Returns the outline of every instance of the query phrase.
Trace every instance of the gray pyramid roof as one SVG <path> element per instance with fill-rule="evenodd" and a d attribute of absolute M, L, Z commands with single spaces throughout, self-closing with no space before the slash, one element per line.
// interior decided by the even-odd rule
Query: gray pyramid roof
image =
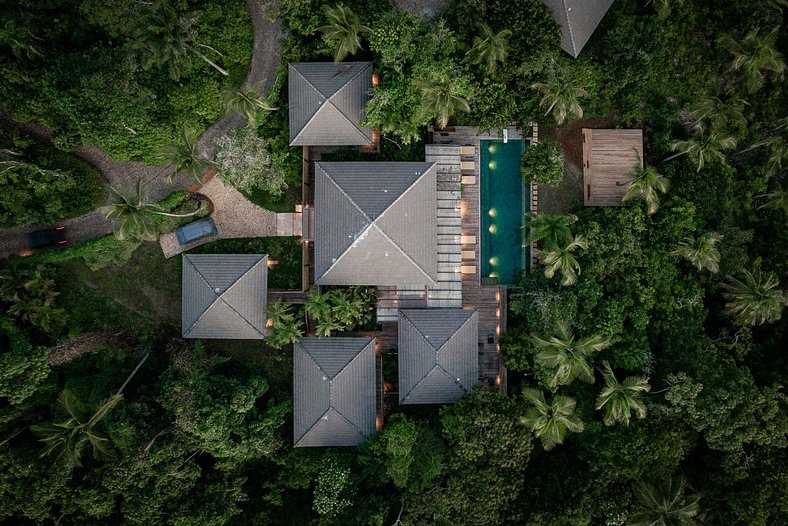
<path fill-rule="evenodd" d="M 433 404 L 453 402 L 470 391 L 478 379 L 478 313 L 474 310 L 440 308 L 436 309 L 401 309 L 399 317 L 399 343 L 398 347 L 400 404 Z"/>
<path fill-rule="evenodd" d="M 267 255 L 229 254 L 183 254 L 182 259 L 182 335 L 187 338 L 232 339 L 260 339 L 265 337 L 265 314 L 267 299 Z"/>
<path fill-rule="evenodd" d="M 354 446 L 366 439 L 376 431 L 376 385 L 375 340 L 371 338 L 341 337 L 326 338 L 305 337 L 294 345 L 293 361 L 294 373 L 294 443 L 295 447 L 326 446 Z"/>
<path fill-rule="evenodd" d="M 582 50 L 611 6 L 614 0 L 541 0 L 551 11 L 555 19 L 560 25 L 562 29 L 562 49 L 576 58 Z"/>
<path fill-rule="evenodd" d="M 344 63 L 322 62 L 289 64 L 289 114 L 290 144 L 310 146 L 333 145 L 339 146 L 372 144 L 372 129 L 361 127 L 361 121 L 372 90 L 372 64 L 368 62 L 350 62 Z"/>
<path fill-rule="evenodd" d="M 358 285 L 416 287 L 435 286 L 437 281 L 437 170 L 434 163 L 414 162 L 346 162 L 326 163 L 318 162 L 315 172 L 315 282 L 322 285 Z"/>

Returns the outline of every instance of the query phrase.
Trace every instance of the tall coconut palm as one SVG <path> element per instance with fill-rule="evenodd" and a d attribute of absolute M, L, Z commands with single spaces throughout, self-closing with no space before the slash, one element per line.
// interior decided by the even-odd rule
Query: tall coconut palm
<path fill-rule="evenodd" d="M 766 323 L 772 323 L 780 319 L 782 311 L 788 302 L 785 292 L 779 288 L 779 280 L 773 272 L 761 272 L 760 261 L 755 261 L 752 271 L 742 268 L 742 281 L 732 276 L 727 276 L 728 283 L 721 284 L 726 291 L 722 294 L 728 301 L 725 308 L 725 313 L 746 325 L 754 326 Z"/>
<path fill-rule="evenodd" d="M 531 87 L 540 91 L 543 95 L 540 101 L 540 105 L 546 109 L 545 116 L 552 112 L 555 120 L 558 125 L 562 125 L 567 119 L 578 118 L 582 118 L 584 112 L 578 100 L 582 97 L 588 97 L 587 91 L 581 87 L 576 85 L 574 81 L 563 76 L 553 73 L 546 83 L 534 83 Z"/>
<path fill-rule="evenodd" d="M 593 369 L 588 360 L 596 353 L 608 347 L 610 343 L 608 339 L 600 335 L 592 335 L 575 340 L 570 323 L 564 320 L 559 320 L 553 330 L 553 334 L 546 338 L 532 333 L 530 337 L 531 341 L 538 350 L 534 360 L 538 364 L 551 368 L 551 375 L 548 381 L 548 386 L 552 388 L 557 386 L 570 384 L 577 378 L 589 383 L 594 383 Z"/>
<path fill-rule="evenodd" d="M 524 228 L 530 230 L 530 234 L 524 243 L 538 242 L 544 248 L 551 248 L 564 245 L 571 241 L 572 237 L 570 227 L 578 218 L 574 215 L 538 214 L 530 212 L 526 216 L 526 220 Z"/>
<path fill-rule="evenodd" d="M 322 32 L 328 40 L 336 44 L 336 48 L 334 61 L 339 62 L 349 55 L 353 55 L 362 48 L 361 41 L 361 34 L 371 31 L 369 27 L 362 25 L 357 15 L 348 7 L 339 2 L 335 7 L 325 6 L 323 8 L 328 24 L 319 28 L 318 31 Z"/>
<path fill-rule="evenodd" d="M 499 62 L 503 63 L 506 59 L 508 55 L 508 41 L 512 33 L 509 29 L 504 29 L 496 33 L 488 24 L 482 22 L 478 24 L 479 30 L 479 34 L 473 38 L 472 47 L 465 55 L 468 59 L 477 64 L 485 65 L 489 73 L 493 74 Z"/>
<path fill-rule="evenodd" d="M 730 68 L 734 71 L 738 71 L 742 73 L 745 86 L 750 93 L 754 93 L 763 87 L 768 73 L 775 81 L 783 81 L 786 67 L 782 56 L 777 47 L 777 39 L 779 31 L 778 26 L 765 35 L 757 27 L 748 33 L 742 40 L 738 40 L 729 34 L 724 34 L 718 38 L 718 44 L 727 50 L 733 57 Z"/>
<path fill-rule="evenodd" d="M 707 232 L 697 238 L 689 237 L 679 242 L 679 247 L 670 253 L 671 255 L 683 257 L 699 270 L 706 269 L 713 273 L 719 272 L 720 252 L 715 245 L 721 241 L 723 236 L 715 232 Z"/>
<path fill-rule="evenodd" d="M 194 133 L 188 129 L 183 129 L 181 133 L 180 141 L 176 144 L 171 145 L 163 148 L 160 154 L 160 160 L 171 164 L 171 168 L 166 177 L 169 182 L 176 176 L 180 174 L 187 174 L 194 178 L 198 184 L 202 184 L 202 179 L 205 172 L 214 166 L 212 162 L 204 157 L 197 144 L 197 139 Z"/>
<path fill-rule="evenodd" d="M 626 377 L 620 384 L 607 361 L 603 362 L 605 385 L 596 400 L 596 410 L 605 409 L 604 425 L 610 426 L 616 423 L 622 423 L 628 426 L 633 412 L 638 419 L 646 418 L 647 409 L 642 396 L 650 391 L 651 387 L 648 382 L 648 378 L 635 376 Z"/>
<path fill-rule="evenodd" d="M 420 112 L 423 118 L 428 119 L 435 118 L 439 128 L 445 128 L 451 117 L 460 112 L 470 112 L 470 106 L 467 100 L 458 92 L 457 85 L 447 74 L 439 73 L 425 79 L 417 79 L 414 83 L 421 93 L 421 103 Z"/>
<path fill-rule="evenodd" d="M 578 433 L 584 431 L 584 426 L 575 412 L 576 403 L 574 399 L 564 396 L 555 396 L 549 405 L 545 400 L 544 393 L 540 390 L 527 388 L 522 391 L 525 398 L 532 405 L 521 419 L 522 423 L 528 427 L 541 441 L 544 450 L 549 451 L 557 445 L 562 444 L 567 433 L 571 432 Z"/>
<path fill-rule="evenodd" d="M 97 434 L 96 427 L 123 398 L 121 394 L 116 394 L 103 401 L 89 418 L 82 418 L 78 409 L 78 403 L 70 392 L 66 390 L 60 394 L 58 402 L 67 417 L 64 421 L 51 424 L 41 424 L 31 426 L 31 430 L 40 437 L 40 441 L 46 446 L 40 458 L 54 454 L 56 463 L 60 458 L 65 459 L 68 465 L 80 467 L 84 448 L 88 445 L 92 446 L 94 458 L 101 460 L 111 458 L 112 453 L 108 439 Z"/>
<path fill-rule="evenodd" d="M 632 172 L 628 174 L 632 179 L 631 184 L 623 196 L 622 201 L 626 201 L 636 197 L 645 200 L 648 215 L 652 215 L 659 209 L 659 193 L 666 193 L 669 187 L 669 182 L 667 178 L 658 173 L 656 169 L 652 166 L 646 167 L 638 155 L 638 160 Z"/>
<path fill-rule="evenodd" d="M 254 86 L 243 89 L 225 91 L 222 96 L 226 114 L 240 113 L 245 119 L 248 127 L 255 127 L 257 112 L 261 110 L 272 111 L 278 109 L 268 104 L 267 99 L 259 94 L 261 87 L 259 84 Z"/>
<path fill-rule="evenodd" d="M 771 176 L 781 172 L 784 166 L 788 164 L 788 149 L 783 133 L 788 125 L 788 116 L 778 120 L 772 131 L 774 134 L 762 140 L 755 143 L 743 151 L 748 151 L 758 148 L 765 147 L 769 152 L 767 159 L 767 176 Z"/>
<path fill-rule="evenodd" d="M 561 278 L 560 285 L 565 286 L 574 285 L 580 272 L 580 265 L 575 257 L 574 252 L 581 250 L 586 250 L 588 247 L 588 243 L 582 236 L 578 235 L 568 240 L 566 244 L 534 250 L 534 252 L 540 263 L 545 267 L 544 274 L 546 278 L 553 278 L 557 272 L 561 272 Z"/>
<path fill-rule="evenodd" d="M 156 217 L 160 216 L 181 218 L 194 216 L 202 210 L 198 209 L 190 213 L 181 214 L 166 212 L 158 204 L 145 202 L 144 185 L 144 179 L 140 178 L 137 183 L 133 194 L 126 194 L 110 186 L 113 200 L 103 207 L 105 218 L 113 222 L 115 235 L 119 240 L 130 239 L 136 239 L 152 241 L 158 238 L 158 231 Z"/>
<path fill-rule="evenodd" d="M 755 197 L 767 199 L 757 208 L 762 209 L 780 210 L 784 213 L 788 215 L 788 193 L 784 190 L 778 190 L 766 194 L 762 194 Z"/>
<path fill-rule="evenodd" d="M 627 520 L 627 525 L 634 526 L 677 526 L 687 524 L 700 513 L 699 501 L 701 496 L 697 494 L 686 494 L 687 486 L 686 480 L 681 476 L 670 478 L 659 483 L 639 482 L 633 485 L 633 492 L 635 499 L 632 512 Z"/>
<path fill-rule="evenodd" d="M 301 320 L 296 318 L 293 314 L 287 314 L 274 323 L 269 326 L 267 332 L 266 344 L 275 349 L 280 349 L 289 344 L 292 344 L 300 340 L 303 335 Z"/>
<path fill-rule="evenodd" d="M 190 66 L 193 57 L 197 57 L 226 77 L 229 73 L 205 55 L 200 48 L 222 56 L 219 52 L 210 46 L 197 42 L 194 26 L 199 17 L 199 13 L 191 13 L 180 16 L 168 1 L 160 1 L 144 9 L 142 16 L 136 22 L 132 21 L 133 26 L 131 47 L 140 54 L 143 68 L 148 69 L 152 66 L 166 67 L 174 80 L 178 80 Z"/>
<path fill-rule="evenodd" d="M 706 131 L 702 125 L 699 124 L 694 127 L 694 136 L 685 141 L 677 141 L 672 146 L 673 151 L 680 152 L 668 158 L 667 160 L 686 154 L 690 157 L 699 172 L 709 160 L 716 159 L 721 162 L 725 162 L 724 150 L 729 150 L 736 147 L 737 141 L 734 137 L 724 135 L 721 131 L 715 130 Z"/>
<path fill-rule="evenodd" d="M 338 320 L 332 317 L 330 317 L 320 321 L 316 327 L 315 334 L 320 337 L 329 337 L 333 331 L 342 330 L 345 327 Z"/>
<path fill-rule="evenodd" d="M 332 317 L 329 293 L 320 293 L 318 289 L 310 289 L 307 293 L 307 301 L 305 305 L 305 312 L 314 319 L 319 322 L 328 320 Z"/>
<path fill-rule="evenodd" d="M 733 95 L 723 98 L 717 93 L 702 96 L 693 107 L 691 111 L 692 117 L 698 122 L 707 120 L 713 129 L 719 129 L 724 128 L 729 125 L 739 123 L 746 124 L 746 119 L 743 112 L 745 106 L 750 104 L 740 97 Z"/>

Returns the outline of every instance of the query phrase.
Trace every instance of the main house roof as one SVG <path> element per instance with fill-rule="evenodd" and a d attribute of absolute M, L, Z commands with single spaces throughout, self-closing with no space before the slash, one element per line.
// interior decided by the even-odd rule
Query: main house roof
<path fill-rule="evenodd" d="M 614 0 L 541 0 L 551 10 L 555 19 L 562 28 L 562 49 L 576 58 L 592 35 L 612 4 Z"/>
<path fill-rule="evenodd" d="M 435 286 L 437 282 L 437 170 L 434 163 L 416 162 L 317 162 L 315 173 L 315 283 L 322 285 L 359 285 L 413 287 Z"/>
<path fill-rule="evenodd" d="M 344 63 L 323 62 L 289 64 L 289 116 L 290 144 L 295 146 L 364 145 L 373 143 L 372 130 L 361 126 L 361 121 L 372 90 L 372 64 L 368 62 L 352 62 Z"/>
<path fill-rule="evenodd" d="M 453 402 L 470 391 L 478 379 L 478 313 L 474 310 L 441 308 L 437 309 L 401 309 L 399 317 L 399 342 L 398 347 L 400 404 L 433 404 Z"/>
<path fill-rule="evenodd" d="M 182 258 L 182 335 L 187 338 L 243 339 L 260 339 L 265 337 L 265 313 L 267 298 L 267 255 L 231 254 L 184 254 Z"/>
<path fill-rule="evenodd" d="M 327 338 L 305 337 L 294 345 L 293 361 L 294 373 L 294 445 L 298 447 L 321 446 L 353 446 L 367 439 L 376 430 L 376 385 L 375 342 L 374 338 L 339 337 Z"/>

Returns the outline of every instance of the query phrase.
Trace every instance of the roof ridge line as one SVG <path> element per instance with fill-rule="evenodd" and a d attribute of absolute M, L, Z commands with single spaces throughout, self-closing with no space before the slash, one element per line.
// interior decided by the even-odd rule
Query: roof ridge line
<path fill-rule="evenodd" d="M 400 312 L 403 316 L 408 322 L 421 336 L 431 347 L 437 353 L 438 351 L 429 339 L 415 324 L 411 319 L 406 316 L 402 309 Z M 407 309 L 410 310 L 431 310 L 429 309 Z M 436 364 L 437 362 L 437 355 L 436 357 Z"/>
<path fill-rule="evenodd" d="M 344 84 L 327 99 L 338 112 L 347 120 L 363 139 L 367 140 L 368 139 L 359 126 L 353 123 L 350 117 L 345 114 L 337 105 L 333 103 L 333 99 L 341 92 L 350 86 L 353 81 L 368 69 L 372 69 L 372 62 L 367 62 L 365 66 L 360 69 Z M 359 62 L 354 62 L 355 64 Z"/>
<path fill-rule="evenodd" d="M 461 388 L 466 392 L 469 392 L 469 390 L 465 388 L 465 386 L 459 381 L 460 379 L 453 375 L 448 372 L 443 366 L 438 363 L 436 363 L 436 368 L 438 368 L 444 372 L 452 381 L 454 383 L 460 387 Z"/>
<path fill-rule="evenodd" d="M 408 260 L 433 284 L 437 287 L 438 282 L 424 270 L 420 264 L 419 264 L 396 243 L 386 232 L 374 223 L 370 227 L 375 227 L 378 232 L 383 236 Z"/>
<path fill-rule="evenodd" d="M 294 447 L 298 445 L 317 424 L 332 408 L 329 403 L 329 407 L 309 426 L 294 445 Z"/>
<path fill-rule="evenodd" d="M 466 309 L 460 308 L 456 310 L 465 311 L 470 311 L 474 313 L 467 317 L 460 326 L 457 327 L 449 337 L 441 346 L 436 352 L 440 352 L 459 331 L 465 327 L 470 321 L 473 316 L 477 311 L 474 309 Z"/>
<path fill-rule="evenodd" d="M 208 287 L 210 289 L 213 291 L 213 288 L 205 277 L 197 268 L 192 262 L 189 254 L 184 254 L 184 258 Z M 185 337 L 192 329 L 193 329 L 219 297 L 220 296 L 216 295 L 216 299 L 204 310 L 202 312 L 189 327 L 186 331 L 183 331 Z"/>

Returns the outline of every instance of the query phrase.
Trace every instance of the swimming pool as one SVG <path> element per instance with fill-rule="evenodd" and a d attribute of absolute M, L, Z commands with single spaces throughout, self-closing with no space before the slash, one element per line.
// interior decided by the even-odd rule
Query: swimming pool
<path fill-rule="evenodd" d="M 515 283 L 517 271 L 524 268 L 525 256 L 522 226 L 526 210 L 526 189 L 520 170 L 520 159 L 525 147 L 522 140 L 511 140 L 506 143 L 493 140 L 481 140 L 480 145 L 480 256 L 481 276 L 497 278 L 500 284 L 510 285 Z"/>

